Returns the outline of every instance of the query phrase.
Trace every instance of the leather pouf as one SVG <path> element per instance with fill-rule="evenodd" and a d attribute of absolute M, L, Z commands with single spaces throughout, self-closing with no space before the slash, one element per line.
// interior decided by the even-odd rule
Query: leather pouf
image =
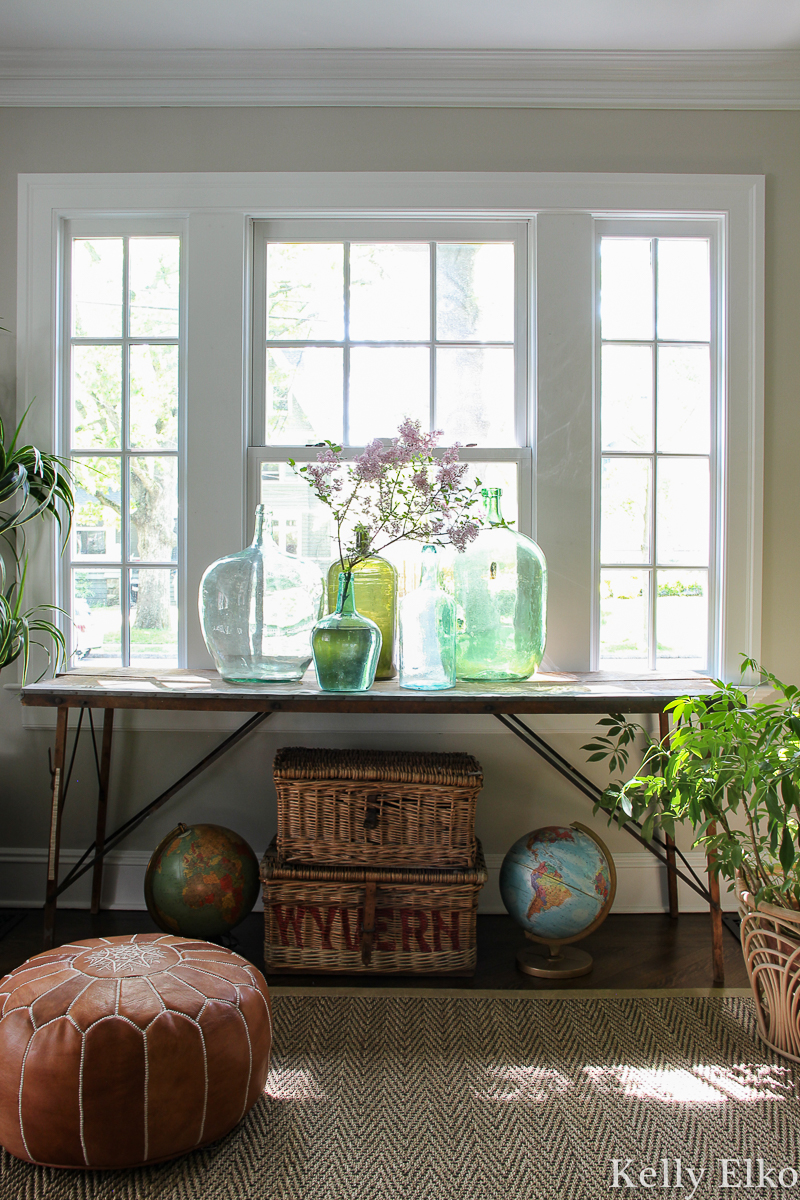
<path fill-rule="evenodd" d="M 119 1168 L 166 1160 L 218 1139 L 232 1129 L 264 1091 L 271 1044 L 271 1017 L 268 990 L 262 974 L 242 957 L 210 943 L 167 935 L 150 934 L 84 940 L 35 956 L 0 981 L 0 1143 L 15 1156 L 36 1163 L 65 1167 Z"/>

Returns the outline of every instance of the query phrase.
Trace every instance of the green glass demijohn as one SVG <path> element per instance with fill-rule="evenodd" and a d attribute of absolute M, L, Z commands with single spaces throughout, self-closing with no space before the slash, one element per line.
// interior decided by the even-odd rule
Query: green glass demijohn
<path fill-rule="evenodd" d="M 356 575 L 351 572 L 339 572 L 336 610 L 318 622 L 312 635 L 312 649 L 319 686 L 324 691 L 351 692 L 368 690 L 374 682 L 382 644 L 381 631 L 376 623 L 358 612 L 355 605 L 356 595 Z"/>
<path fill-rule="evenodd" d="M 540 664 L 545 649 L 547 573 L 545 557 L 537 544 L 504 523 L 500 509 L 501 488 L 490 488 L 487 495 L 487 523 L 465 553 L 456 556 L 454 567 L 455 595 L 458 611 L 457 656 L 456 674 L 459 679 L 471 681 L 517 681 L 527 679 Z"/>
<path fill-rule="evenodd" d="M 316 565 L 281 552 L 274 541 L 263 504 L 256 507 L 254 539 L 249 547 L 219 560 L 209 566 L 202 577 L 199 592 L 200 619 L 207 647 L 221 676 L 226 682 L 244 684 L 299 680 L 311 662 L 311 633 L 323 610 L 324 594 L 322 575 Z"/>
<path fill-rule="evenodd" d="M 369 543 L 364 532 L 357 531 L 358 552 L 367 555 L 351 568 L 348 562 L 343 563 L 345 571 L 352 571 L 357 587 L 357 604 L 359 615 L 367 617 L 378 625 L 382 638 L 382 646 L 375 679 L 388 681 L 397 675 L 395 656 L 398 581 L 396 568 L 388 561 L 380 556 L 369 553 Z M 337 558 L 330 566 L 327 579 L 328 607 L 332 613 L 336 608 L 342 563 Z"/>

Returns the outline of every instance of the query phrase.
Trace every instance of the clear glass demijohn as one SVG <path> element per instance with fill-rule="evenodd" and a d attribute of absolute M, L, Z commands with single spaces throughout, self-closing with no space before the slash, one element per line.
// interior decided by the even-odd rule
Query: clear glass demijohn
<path fill-rule="evenodd" d="M 257 505 L 254 539 L 248 548 L 220 559 L 209 567 L 202 577 L 199 593 L 200 617 L 206 644 L 223 679 L 232 683 L 252 683 L 299 680 L 312 660 L 311 634 L 323 611 L 324 585 L 321 573 L 313 563 L 282 553 L 272 538 L 271 524 L 263 505 Z"/>
<path fill-rule="evenodd" d="M 400 687 L 419 690 L 441 690 L 454 687 L 456 678 L 456 613 L 455 602 L 438 584 L 438 557 L 435 545 L 424 545 L 422 551 L 422 571 L 419 586 L 403 598 L 400 605 Z"/>
<path fill-rule="evenodd" d="M 544 554 L 534 541 L 505 524 L 500 509 L 501 488 L 491 488 L 487 494 L 487 524 L 464 553 L 456 556 L 454 568 L 456 602 L 458 610 L 457 657 L 456 671 L 458 679 L 474 681 L 517 681 L 527 679 L 540 664 L 544 653 L 546 634 L 547 569 Z"/>

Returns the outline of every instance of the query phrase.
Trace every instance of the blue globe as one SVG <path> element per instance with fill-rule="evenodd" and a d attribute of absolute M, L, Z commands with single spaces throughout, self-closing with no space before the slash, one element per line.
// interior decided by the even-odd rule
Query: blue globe
<path fill-rule="evenodd" d="M 616 883 L 613 861 L 600 840 L 582 827 L 565 827 L 549 826 L 534 831 L 519 839 L 506 854 L 500 872 L 500 892 L 508 912 L 523 929 L 536 940 L 548 943 L 578 940 L 605 918 L 613 901 Z"/>

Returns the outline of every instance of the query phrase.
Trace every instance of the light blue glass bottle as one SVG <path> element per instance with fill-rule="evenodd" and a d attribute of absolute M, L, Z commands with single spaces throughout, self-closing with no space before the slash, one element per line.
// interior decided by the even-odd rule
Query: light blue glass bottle
<path fill-rule="evenodd" d="M 324 691 L 348 692 L 369 690 L 374 682 L 381 649 L 382 637 L 378 624 L 359 614 L 355 606 L 355 578 L 352 572 L 339 573 L 339 586 L 336 610 L 316 624 L 311 640 L 314 660 L 319 686 Z"/>
<path fill-rule="evenodd" d="M 422 552 L 422 571 L 419 587 L 403 598 L 400 607 L 400 687 L 419 690 L 444 690 L 455 686 L 456 652 L 456 617 L 454 600 L 438 586 L 438 557 L 436 546 L 424 545 Z"/>

